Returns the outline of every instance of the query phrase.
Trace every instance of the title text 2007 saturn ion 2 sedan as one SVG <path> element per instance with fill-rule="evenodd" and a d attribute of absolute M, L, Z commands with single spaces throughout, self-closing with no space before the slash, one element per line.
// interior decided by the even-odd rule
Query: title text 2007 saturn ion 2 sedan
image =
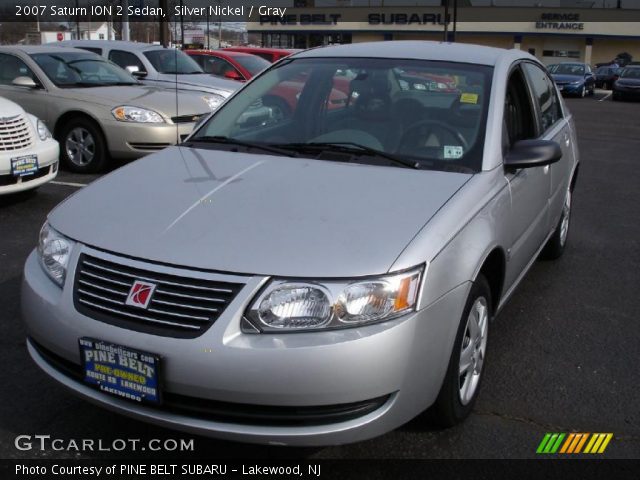
<path fill-rule="evenodd" d="M 182 144 L 121 168 L 69 198 L 49 215 L 36 249 L 25 265 L 22 304 L 30 355 L 46 373 L 82 397 L 123 414 L 165 426 L 228 439 L 276 444 L 315 445 L 353 442 L 383 434 L 432 407 L 433 417 L 446 426 L 462 421 L 470 412 L 479 393 L 491 322 L 540 253 L 555 259 L 565 249 L 578 162 L 574 124 L 544 67 L 528 53 L 464 45 L 417 42 L 386 42 L 319 48 L 294 55 L 263 72 L 226 103 Z M 284 81 L 303 84 L 292 113 L 246 129 L 238 120 L 252 104 L 278 89 Z M 456 89 L 436 91 L 423 88 L 433 75 L 455 78 Z M 332 89 L 348 81 L 348 93 L 339 106 L 329 104 Z"/>

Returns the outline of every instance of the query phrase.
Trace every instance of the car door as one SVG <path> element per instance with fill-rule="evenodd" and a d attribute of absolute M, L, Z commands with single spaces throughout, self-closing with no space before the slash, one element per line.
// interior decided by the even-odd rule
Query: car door
<path fill-rule="evenodd" d="M 535 256 L 549 232 L 548 200 L 550 191 L 550 178 L 549 169 L 544 166 L 514 170 L 505 169 L 505 177 L 508 182 L 511 200 L 510 218 L 508 218 L 510 243 L 507 252 L 508 262 L 504 287 L 509 288 L 518 278 Z M 532 95 L 521 65 L 517 64 L 511 71 L 507 85 L 503 127 L 503 149 L 504 155 L 520 140 L 532 139 L 538 137 L 539 128 Z"/>
<path fill-rule="evenodd" d="M 549 210 L 550 227 L 554 227 L 560 216 L 566 193 L 573 163 L 572 139 L 569 121 L 564 117 L 560 100 L 556 88 L 546 73 L 536 64 L 527 62 L 523 64 L 531 90 L 535 100 L 534 104 L 542 139 L 554 141 L 560 145 L 563 154 L 561 159 L 556 163 L 544 168 L 549 171 L 550 177 Z"/>
<path fill-rule="evenodd" d="M 42 82 L 39 78 L 23 59 L 17 55 L 4 52 L 0 54 L 0 95 L 18 104 L 26 111 L 36 116 L 45 122 L 50 130 L 53 126 L 53 122 L 49 121 L 48 116 L 48 101 L 47 92 Z M 30 77 L 39 87 L 33 88 L 13 85 L 13 80 L 21 76 Z"/>

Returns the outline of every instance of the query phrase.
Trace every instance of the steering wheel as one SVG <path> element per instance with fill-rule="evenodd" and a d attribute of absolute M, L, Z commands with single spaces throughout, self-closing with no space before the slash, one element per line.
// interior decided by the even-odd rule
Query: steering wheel
<path fill-rule="evenodd" d="M 90 73 L 83 73 L 81 77 L 82 79 L 82 81 L 91 81 L 95 80 L 99 82 L 100 78 L 98 74 Z"/>
<path fill-rule="evenodd" d="M 461 146 L 466 150 L 469 148 L 468 143 L 464 137 L 459 132 L 449 125 L 440 121 L 428 119 L 421 120 L 407 128 L 400 138 L 398 151 L 402 150 L 405 145 L 412 146 L 420 146 L 419 140 L 423 139 L 426 140 L 434 131 L 439 130 L 446 132 L 458 141 Z M 414 141 L 410 143 L 407 142 L 414 136 Z"/>

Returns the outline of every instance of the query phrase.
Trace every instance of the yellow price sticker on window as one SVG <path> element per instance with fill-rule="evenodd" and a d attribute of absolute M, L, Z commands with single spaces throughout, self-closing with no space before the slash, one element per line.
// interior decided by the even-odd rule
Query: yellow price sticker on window
<path fill-rule="evenodd" d="M 478 94 L 470 93 L 462 93 L 460 99 L 460 103 L 477 104 L 478 102 Z"/>

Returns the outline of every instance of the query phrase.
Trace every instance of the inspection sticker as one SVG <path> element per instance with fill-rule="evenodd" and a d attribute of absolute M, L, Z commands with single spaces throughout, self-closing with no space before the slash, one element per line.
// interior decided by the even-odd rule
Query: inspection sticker
<path fill-rule="evenodd" d="M 477 104 L 478 102 L 478 98 L 479 98 L 478 94 L 472 93 L 462 93 L 460 99 L 460 103 Z"/>
<path fill-rule="evenodd" d="M 453 146 L 445 145 L 444 148 L 444 158 L 447 159 L 458 159 L 462 157 L 463 155 L 463 147 L 461 146 Z"/>

